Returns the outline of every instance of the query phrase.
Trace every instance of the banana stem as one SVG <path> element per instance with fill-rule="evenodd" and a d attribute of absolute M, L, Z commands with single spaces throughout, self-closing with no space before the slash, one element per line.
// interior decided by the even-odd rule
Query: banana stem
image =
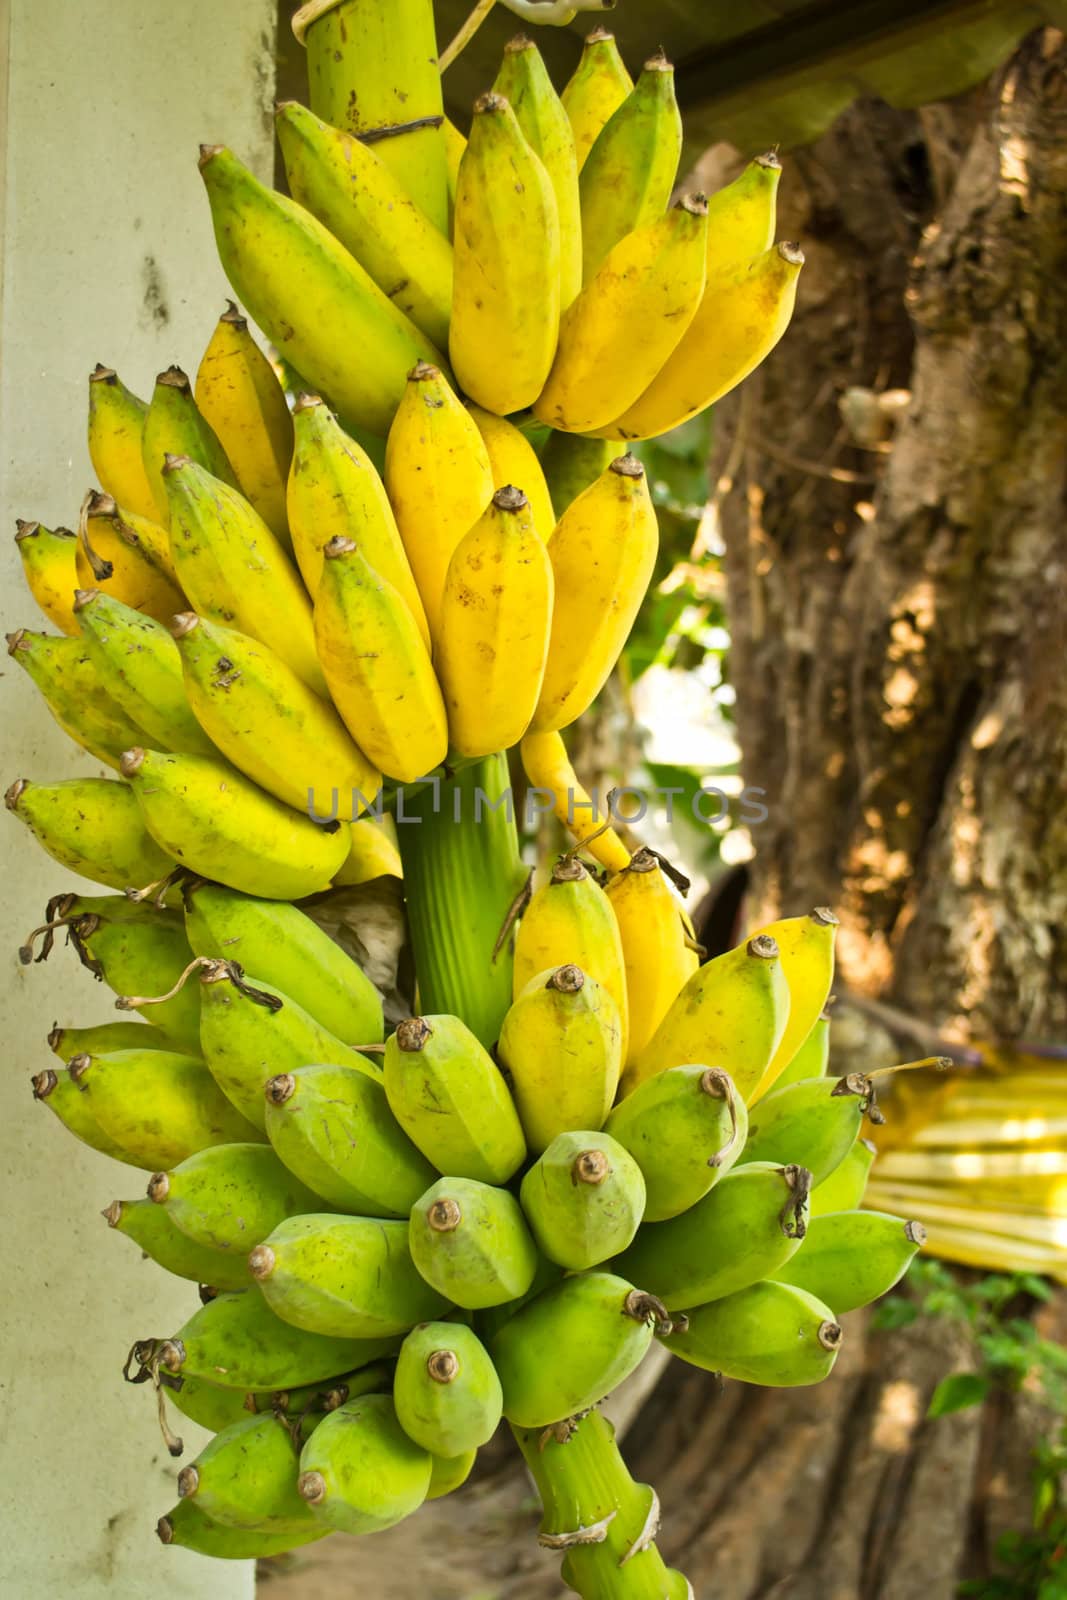
<path fill-rule="evenodd" d="M 439 70 L 442 75 L 471 40 L 494 6 L 496 0 L 478 0 L 474 8 L 448 45 L 441 53 L 438 64 Z"/>
<path fill-rule="evenodd" d="M 422 1012 L 460 1015 L 486 1047 L 494 1043 L 512 995 L 512 951 L 510 938 L 497 950 L 500 932 L 526 875 L 520 856 L 506 756 L 500 752 L 456 771 L 452 777 L 398 790 L 396 816 L 409 926 Z"/>
<path fill-rule="evenodd" d="M 596 1410 L 559 1430 L 529 1430 L 513 1427 L 513 1433 L 542 1500 L 543 1515 L 538 1541 L 547 1548 L 565 1551 L 561 1577 L 584 1600 L 691 1600 L 693 1592 L 684 1575 L 667 1567 L 654 1541 L 659 1523 L 659 1500 L 651 1487 L 634 1482 L 616 1444 L 613 1425 Z"/>

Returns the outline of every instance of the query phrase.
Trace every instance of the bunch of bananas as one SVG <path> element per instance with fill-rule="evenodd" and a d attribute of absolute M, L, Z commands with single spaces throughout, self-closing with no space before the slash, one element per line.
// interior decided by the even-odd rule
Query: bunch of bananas
<path fill-rule="evenodd" d="M 546 1501 L 545 1542 L 566 1551 L 564 1578 L 585 1595 L 691 1593 L 655 1551 L 652 1491 L 629 1480 L 595 1405 L 639 1364 L 655 1336 L 685 1361 L 755 1383 L 806 1385 L 829 1374 L 842 1334 L 836 1317 L 895 1283 L 922 1239 L 916 1226 L 860 1208 L 871 1152 L 859 1135 L 872 1081 L 827 1079 L 823 1010 L 832 978 L 835 919 L 825 910 L 773 924 L 702 967 L 664 864 L 598 823 L 571 768 L 561 734 L 597 696 L 622 650 L 657 559 L 657 521 L 641 463 L 626 447 L 691 417 L 747 375 L 785 330 L 802 256 L 773 241 L 778 160 L 762 156 L 722 193 L 670 206 L 682 140 L 669 63 L 656 56 L 633 85 L 609 34 L 595 30 L 561 98 L 529 39 L 515 39 L 465 141 L 441 122 L 429 0 L 316 2 L 306 33 L 317 109 L 389 123 L 341 128 L 295 103 L 277 108 L 291 199 L 267 190 L 223 147 L 200 156 L 221 258 L 235 291 L 282 356 L 295 404 L 233 305 L 218 322 L 194 379 L 170 367 L 146 404 L 102 365 L 90 377 L 89 446 L 101 488 L 86 495 L 75 533 L 24 522 L 17 533 L 29 587 L 60 635 L 21 629 L 8 642 L 60 726 L 114 776 L 11 785 L 6 804 L 59 863 L 111 893 L 60 896 L 21 954 L 44 959 L 59 934 L 141 1020 L 56 1030 L 33 1092 L 79 1140 L 151 1175 L 146 1199 L 114 1201 L 105 1218 L 168 1272 L 202 1285 L 203 1306 L 169 1338 L 137 1341 L 130 1369 L 216 1437 L 179 1476 L 179 1503 L 158 1524 L 161 1538 L 220 1558 L 270 1554 L 329 1534 L 383 1529 L 460 1485 L 503 1416 L 511 1425 Z M 454 819 L 473 852 L 457 874 L 443 826 L 392 830 L 375 812 L 494 762 L 513 745 L 578 842 L 526 904 L 489 931 L 471 908 L 519 862 L 513 820 Z M 421 1014 L 386 1029 L 379 990 L 311 915 L 327 890 L 387 874 L 405 878 L 409 918 L 434 932 L 415 947 Z"/>

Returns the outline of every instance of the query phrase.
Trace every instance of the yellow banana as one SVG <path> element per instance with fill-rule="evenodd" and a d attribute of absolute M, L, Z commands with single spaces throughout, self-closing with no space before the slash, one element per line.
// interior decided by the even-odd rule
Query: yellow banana
<path fill-rule="evenodd" d="M 269 646 L 187 612 L 176 617 L 172 625 L 189 702 L 201 725 L 222 754 L 263 789 L 305 814 L 331 816 L 339 805 L 342 819 L 355 814 L 358 794 L 369 804 L 380 788 L 380 775 L 352 742 L 334 709 L 316 695 Z"/>
<path fill-rule="evenodd" d="M 556 818 L 586 852 L 611 871 L 620 871 L 629 864 L 630 853 L 612 827 L 604 825 L 610 814 L 601 810 L 578 781 L 559 732 L 527 733 L 521 742 L 520 751 L 524 771 L 533 792 L 546 797 Z"/>
<path fill-rule="evenodd" d="M 450 748 L 462 756 L 478 757 L 511 747 L 523 736 L 537 702 L 551 630 L 553 579 L 549 557 L 535 527 L 528 500 L 521 490 L 510 486 L 497 491 L 483 516 L 458 544 L 449 565 L 441 607 L 436 665 L 447 712 Z"/>
<path fill-rule="evenodd" d="M 698 955 L 689 946 L 677 896 L 653 851 L 640 848 L 625 869 L 609 880 L 606 893 L 617 919 L 625 961 L 627 991 L 629 998 L 629 1046 L 624 1061 L 630 1066 L 647 1045 L 684 984 L 699 967 Z"/>
<path fill-rule="evenodd" d="M 319 655 L 334 703 L 354 739 L 385 776 L 408 783 L 434 769 L 445 758 L 448 742 L 447 714 L 429 656 L 412 616 L 396 589 L 375 573 L 353 540 L 334 538 L 324 549 L 325 562 L 314 611 L 315 636 Z"/>
<path fill-rule="evenodd" d="M 250 333 L 246 319 L 231 301 L 217 324 L 200 363 L 195 380 L 195 401 L 200 413 L 218 439 L 232 467 L 241 492 L 285 546 L 291 549 L 286 510 L 286 483 L 293 451 L 293 428 L 285 393 L 271 364 Z"/>
<path fill-rule="evenodd" d="M 173 586 L 180 591 L 180 585 L 170 546 L 169 530 L 157 520 L 143 517 L 119 504 L 115 510 L 119 520 L 125 527 L 127 534 L 133 534 L 148 560 L 163 573 Z"/>
<path fill-rule="evenodd" d="M 628 1021 L 628 996 L 624 951 L 618 922 L 612 903 L 575 855 L 567 854 L 557 862 L 547 883 L 536 891 L 522 917 L 515 943 L 512 992 L 515 998 L 539 972 L 571 963 L 598 981 L 615 1002 L 620 1014 L 622 1057 L 626 1057 Z"/>
<path fill-rule="evenodd" d="M 768 250 L 775 243 L 776 199 L 782 165 L 774 151 L 755 157 L 735 180 L 714 193 L 708 198 L 707 290 L 714 291 L 714 280 L 721 273 L 747 264 Z"/>
<path fill-rule="evenodd" d="M 601 476 L 617 453 L 617 447 L 612 441 L 582 437 L 553 429 L 542 452 L 540 460 L 558 520 L 578 496 Z"/>
<path fill-rule="evenodd" d="M 288 556 L 271 531 L 243 497 L 186 456 L 170 456 L 163 476 L 171 506 L 171 547 L 183 585 L 193 609 L 209 619 L 237 626 L 240 631 L 272 646 L 287 664 L 317 693 L 326 695 L 325 681 L 316 655 L 310 601 Z"/>
<path fill-rule="evenodd" d="M 805 916 L 779 920 L 756 930 L 776 940 L 790 993 L 789 1018 L 781 1039 L 762 1078 L 748 1099 L 751 1104 L 772 1088 L 782 1071 L 789 1065 L 816 1025 L 829 996 L 834 974 L 834 948 L 838 918 L 826 907 L 818 907 Z"/>
<path fill-rule="evenodd" d="M 667 208 L 675 182 L 681 150 L 682 127 L 674 89 L 674 68 L 661 51 L 646 62 L 638 83 L 601 130 L 581 170 L 580 187 L 583 239 L 583 282 L 590 281 L 609 252 L 626 235 L 661 216 Z"/>
<path fill-rule="evenodd" d="M 482 407 L 503 416 L 532 405 L 543 387 L 555 354 L 560 312 L 560 226 L 554 190 L 543 164 L 527 143 L 513 110 L 501 95 L 490 93 L 476 101 L 470 140 L 460 166 L 455 206 L 454 294 L 449 349 L 456 376 L 462 389 Z"/>
<path fill-rule="evenodd" d="M 201 172 L 207 188 L 220 258 L 235 293 L 284 358 L 355 424 L 384 437 L 403 391 L 405 374 L 418 359 L 441 362 L 439 353 L 320 222 L 301 206 L 263 186 L 224 146 L 204 146 L 201 153 Z"/>
<path fill-rule="evenodd" d="M 613 34 L 598 26 L 586 36 L 579 64 L 562 92 L 561 98 L 572 127 L 577 163 L 580 171 L 602 130 L 633 89 L 633 83 L 620 54 Z"/>
<path fill-rule="evenodd" d="M 81 630 L 73 609 L 74 592 L 78 585 L 76 566 L 77 539 L 68 529 L 50 530 L 38 522 L 18 520 L 15 537 L 27 584 L 36 602 L 47 618 L 65 634 L 73 635 Z"/>
<path fill-rule="evenodd" d="M 317 396 L 300 395 L 294 410 L 296 441 L 288 489 L 289 515 L 296 556 L 309 594 L 315 596 L 321 578 L 324 546 L 336 536 L 357 539 L 370 566 L 398 590 L 407 604 L 428 647 L 430 638 L 425 613 L 385 486 L 365 450 L 342 430 L 335 417 Z"/>
<path fill-rule="evenodd" d="M 113 369 L 97 364 L 89 379 L 89 411 L 88 444 L 93 468 L 105 492 L 130 511 L 147 518 L 156 517 L 156 501 L 143 464 L 141 443 L 147 404 L 125 387 Z"/>
<path fill-rule="evenodd" d="M 418 587 L 431 635 L 436 638 L 448 564 L 458 543 L 484 512 L 495 490 L 489 455 L 471 415 L 464 409 L 439 369 L 422 362 L 413 368 L 388 436 L 384 479 L 409 562 Z"/>
<path fill-rule="evenodd" d="M 506 44 L 503 61 L 492 89 L 509 101 L 528 144 L 544 165 L 556 198 L 560 243 L 560 310 L 565 311 L 579 293 L 582 281 L 582 228 L 574 135 L 565 108 L 552 83 L 541 54 L 531 39 L 521 34 Z"/>
<path fill-rule="evenodd" d="M 473 405 L 467 406 L 481 436 L 490 460 L 494 488 L 498 490 L 511 486 L 521 489 L 529 501 L 535 527 L 543 542 L 547 544 L 555 526 L 556 517 L 545 476 L 535 451 L 522 431 L 506 419 Z"/>
<path fill-rule="evenodd" d="M 88 496 L 80 523 L 75 559 L 78 587 L 85 589 L 97 588 L 126 605 L 162 622 L 185 606 L 185 596 L 170 574 L 170 564 L 161 559 L 157 541 L 158 525 L 138 518 L 140 533 L 121 511 L 112 497 L 93 492 Z M 157 530 L 147 542 L 143 529 Z"/>
<path fill-rule="evenodd" d="M 336 822 L 321 828 L 261 791 L 222 760 L 183 754 L 165 754 L 134 747 L 124 753 L 120 770 L 133 789 L 147 829 L 162 849 L 199 875 L 256 897 L 286 900 L 300 899 L 327 888 L 348 852 L 348 825 Z"/>
<path fill-rule="evenodd" d="M 454 204 L 460 162 L 467 147 L 467 138 L 446 115 L 442 127 L 442 133 L 445 145 L 448 174 L 449 201 Z"/>
<path fill-rule="evenodd" d="M 8 654 L 25 669 L 41 693 L 55 721 L 66 734 L 98 760 L 117 769 L 122 751 L 144 734 L 106 691 L 83 637 L 57 637 L 21 629 L 7 636 Z"/>
<path fill-rule="evenodd" d="M 395 836 L 395 827 L 390 816 L 384 812 L 380 818 L 371 815 L 361 818 L 351 828 L 351 845 L 349 855 L 335 875 L 335 885 L 340 886 L 357 886 L 384 876 L 403 878 L 402 864 Z"/>
<path fill-rule="evenodd" d="M 692 418 L 731 390 L 764 360 L 783 335 L 792 316 L 803 253 L 795 243 L 781 242 L 747 265 L 717 276 L 689 327 L 686 336 L 641 397 L 602 432 L 611 437 L 642 439 L 657 436 Z"/>
<path fill-rule="evenodd" d="M 607 424 L 625 405 L 641 396 L 684 336 L 697 311 L 704 291 L 708 207 L 702 197 L 686 197 L 664 216 L 635 230 L 614 246 L 561 321 L 557 353 L 549 379 L 534 408 L 537 416 L 557 429 L 586 433 Z"/>
<path fill-rule="evenodd" d="M 157 377 L 142 431 L 142 454 L 144 467 L 155 501 L 154 520 L 169 528 L 170 506 L 163 482 L 164 461 L 167 455 L 184 455 L 195 461 L 220 480 L 236 488 L 237 479 L 220 441 L 197 407 L 188 376 L 178 366 L 172 366 Z"/>
<path fill-rule="evenodd" d="M 447 345 L 452 296 L 452 248 L 446 236 L 428 219 L 374 148 L 325 123 L 297 102 L 287 101 L 276 106 L 276 125 L 292 198 L 305 207 L 341 242 L 397 307 L 440 348 Z"/>
<path fill-rule="evenodd" d="M 19 778 L 5 793 L 5 807 L 26 824 L 44 850 L 65 868 L 83 877 L 119 891 L 156 882 L 172 870 L 175 863 L 146 831 L 135 799 L 127 784 L 108 779 L 80 778 L 44 786 Z"/>
<path fill-rule="evenodd" d="M 544 733 L 566 727 L 585 711 L 602 688 L 623 649 L 653 573 L 658 547 L 657 521 L 641 463 L 630 454 L 619 457 L 564 513 L 547 547 L 555 578 L 556 598 L 548 660 L 531 730 Z"/>

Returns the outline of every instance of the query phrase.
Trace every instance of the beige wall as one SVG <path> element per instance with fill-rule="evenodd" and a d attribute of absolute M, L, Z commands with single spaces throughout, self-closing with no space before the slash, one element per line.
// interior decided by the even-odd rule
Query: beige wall
<path fill-rule="evenodd" d="M 228 142 L 264 174 L 268 169 L 274 3 L 269 0 L 0 0 L 0 64 L 8 47 L 3 225 L 2 389 L 0 393 L 0 595 L 5 629 L 46 626 L 26 591 L 12 537 L 16 516 L 72 525 L 90 476 L 85 440 L 86 377 L 97 360 L 115 366 L 131 388 L 147 396 L 155 372 L 175 360 L 193 371 L 226 295 L 195 160 L 198 142 Z M 149 1389 L 124 1386 L 119 1369 L 134 1337 L 171 1333 L 197 1305 L 195 1287 L 167 1278 L 99 1217 L 110 1199 L 142 1194 L 145 1175 L 84 1150 L 30 1094 L 28 1076 L 51 1063 L 43 1037 L 54 1020 L 78 1025 L 112 1017 L 108 994 L 77 969 L 72 952 L 58 946 L 48 967 L 20 968 L 15 953 L 22 934 L 39 919 L 46 897 L 71 881 L 6 813 L 0 813 L 0 956 L 5 1054 L 0 1150 L 6 1246 L 0 1301 L 0 1523 L 0 1591 L 11 1600 L 145 1600 L 165 1593 L 169 1600 L 247 1600 L 254 1582 L 250 1563 L 216 1564 L 157 1544 L 153 1522 L 173 1502 L 175 1466 L 161 1445 Z M 18 776 L 50 780 L 95 770 L 56 730 L 21 670 L 1 658 L 2 787 Z M 188 1425 L 186 1460 L 198 1431 Z"/>

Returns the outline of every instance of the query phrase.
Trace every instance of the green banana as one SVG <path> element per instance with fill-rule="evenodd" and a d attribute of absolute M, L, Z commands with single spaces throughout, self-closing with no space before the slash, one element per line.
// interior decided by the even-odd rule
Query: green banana
<path fill-rule="evenodd" d="M 221 1290 L 247 1289 L 251 1281 L 246 1262 L 240 1257 L 199 1244 L 176 1227 L 165 1209 L 146 1199 L 132 1201 L 114 1200 L 102 1214 L 110 1226 L 134 1241 L 144 1256 L 174 1275 Z"/>
<path fill-rule="evenodd" d="M 124 753 L 120 769 L 135 793 L 146 826 L 160 845 L 194 872 L 245 893 L 272 899 L 298 899 L 327 888 L 347 857 L 351 838 L 346 824 L 335 821 L 320 826 L 264 793 L 224 761 L 198 756 L 157 752 L 135 747 Z"/>
<path fill-rule="evenodd" d="M 143 904 L 136 908 L 133 920 L 129 914 L 130 902 L 119 901 L 114 911 L 77 916 L 69 925 L 68 936 L 83 964 L 121 998 L 117 1009 L 148 1011 L 148 1018 L 167 1038 L 170 1047 L 191 1055 L 199 1053 L 199 1003 L 195 990 L 180 986 L 172 995 L 192 957 L 181 925 L 168 912 L 155 912 Z"/>
<path fill-rule="evenodd" d="M 528 1428 L 545 1427 L 594 1406 L 636 1368 L 648 1350 L 653 1334 L 652 1319 L 657 1313 L 649 1298 L 617 1275 L 596 1271 L 566 1278 L 531 1301 L 499 1330 L 489 1348 L 503 1388 L 504 1416 L 515 1425 Z"/>
<path fill-rule="evenodd" d="M 858 1138 L 867 1101 L 860 1083 L 853 1087 L 850 1079 L 817 1078 L 796 1082 L 765 1096 L 750 1112 L 749 1132 L 742 1158 L 744 1162 L 788 1161 L 802 1164 L 811 1171 L 813 1185 L 821 1184 L 843 1161 Z"/>
<path fill-rule="evenodd" d="M 564 1275 L 563 1269 L 546 1257 L 536 1254 L 536 1263 L 533 1276 L 525 1292 L 499 1304 L 478 1309 L 474 1319 L 476 1328 L 487 1348 L 498 1331 L 521 1309 L 543 1291 L 559 1282 Z"/>
<path fill-rule="evenodd" d="M 301 1452 L 299 1490 L 315 1517 L 331 1528 L 352 1534 L 370 1533 L 393 1525 L 418 1509 L 428 1495 L 433 1458 L 406 1435 L 397 1418 L 392 1399 L 385 1395 L 370 1395 L 347 1403 L 323 1420 Z"/>
<path fill-rule="evenodd" d="M 287 361 L 356 425 L 384 438 L 402 393 L 407 371 L 420 359 L 443 364 L 435 347 L 385 294 L 366 271 L 309 211 L 260 184 L 225 146 L 203 146 L 199 166 L 208 192 L 220 260 L 237 296 Z"/>
<path fill-rule="evenodd" d="M 301 1417 L 305 1412 L 328 1413 L 362 1394 L 385 1392 L 391 1390 L 394 1362 L 385 1360 L 373 1362 L 357 1370 L 326 1381 L 273 1392 L 269 1395 L 252 1393 L 245 1397 L 244 1409 L 258 1412 L 273 1411 L 293 1417 Z"/>
<path fill-rule="evenodd" d="M 526 1147 L 520 1122 L 502 1075 L 483 1046 L 460 1019 L 445 1015 L 411 1018 L 401 1023 L 387 1042 L 384 1063 L 384 1084 L 391 1111 L 414 1144 L 439 1171 L 489 1184 L 502 1184 L 512 1177 L 525 1158 Z"/>
<path fill-rule="evenodd" d="M 57 637 L 21 629 L 7 636 L 8 654 L 26 671 L 36 685 L 57 725 L 88 753 L 107 766 L 117 769 L 123 749 L 143 737 L 143 732 L 108 693 L 98 669 L 81 635 Z"/>
<path fill-rule="evenodd" d="M 171 630 L 177 649 L 189 705 L 216 749 L 264 790 L 303 814 L 315 816 L 335 814 L 342 795 L 355 821 L 358 795 L 370 806 L 381 785 L 381 776 L 352 740 L 335 710 L 315 693 L 271 646 L 189 612 L 175 616 Z"/>
<path fill-rule="evenodd" d="M 166 1396 L 184 1416 L 212 1433 L 216 1433 L 245 1417 L 248 1411 L 247 1397 L 238 1390 L 222 1388 L 205 1380 L 188 1377 L 170 1379 L 162 1383 Z"/>
<path fill-rule="evenodd" d="M 68 1075 L 60 1076 L 51 1068 L 31 1077 L 34 1099 L 46 1104 L 67 1130 L 89 1147 L 116 1160 L 135 1166 L 149 1164 L 140 1162 L 105 1132 L 95 1117 L 88 1097 Z"/>
<path fill-rule="evenodd" d="M 774 1088 L 779 1089 L 798 1081 L 826 1076 L 829 1060 L 830 1026 L 830 1010 L 825 1006 L 804 1042 L 800 1045 L 792 1059 L 775 1079 Z"/>
<path fill-rule="evenodd" d="M 736 1167 L 687 1212 L 671 1220 L 642 1228 L 632 1246 L 614 1263 L 620 1272 L 646 1285 L 671 1310 L 683 1310 L 733 1294 L 776 1271 L 802 1246 L 809 1215 L 810 1175 L 801 1167 L 776 1167 L 767 1161 Z"/>
<path fill-rule="evenodd" d="M 618 447 L 613 441 L 593 438 L 589 439 L 557 430 L 551 430 L 540 458 L 558 520 L 581 494 L 602 476 L 618 453 Z"/>
<path fill-rule="evenodd" d="M 583 166 L 603 127 L 632 91 L 633 83 L 620 54 L 613 34 L 598 25 L 586 36 L 578 65 L 562 92 L 561 98 L 572 126 L 579 169 Z"/>
<path fill-rule="evenodd" d="M 535 1240 L 544 1255 L 570 1271 L 583 1271 L 619 1254 L 631 1244 L 641 1222 L 645 1203 L 645 1187 L 641 1169 L 625 1149 L 606 1133 L 575 1131 L 558 1135 L 524 1176 L 520 1191 L 521 1205 Z"/>
<path fill-rule="evenodd" d="M 100 1056 L 82 1055 L 73 1057 L 68 1070 L 73 1081 L 87 1096 L 91 1112 L 107 1136 L 129 1152 L 127 1159 L 148 1171 L 179 1164 L 209 1150 L 256 1138 L 256 1130 L 229 1104 L 199 1059 L 165 1050 L 128 1050 Z"/>
<path fill-rule="evenodd" d="M 473 1449 L 454 1457 L 433 1456 L 430 1485 L 426 1497 L 427 1501 L 441 1498 L 453 1492 L 462 1486 L 470 1475 L 477 1457 L 477 1450 Z"/>
<path fill-rule="evenodd" d="M 166 629 L 150 617 L 97 590 L 76 590 L 74 607 L 87 651 L 105 691 L 142 733 L 135 734 L 134 743 L 145 733 L 158 748 L 212 756 L 217 749 L 195 716 L 186 692 L 178 650 Z"/>
<path fill-rule="evenodd" d="M 48 1036 L 48 1044 L 61 1061 L 68 1063 L 76 1054 L 104 1054 L 129 1049 L 167 1049 L 166 1034 L 149 1024 L 133 1021 L 108 1023 L 82 1028 L 61 1028 L 55 1025 Z"/>
<path fill-rule="evenodd" d="M 146 1341 L 135 1349 L 136 1358 L 155 1363 L 169 1375 L 203 1379 L 239 1392 L 271 1392 L 321 1381 L 369 1365 L 395 1350 L 397 1341 L 338 1339 L 307 1332 L 279 1319 L 265 1302 L 257 1287 L 242 1292 L 220 1294 L 199 1309 L 169 1341 Z"/>
<path fill-rule="evenodd" d="M 348 1045 L 333 1036 L 297 1004 L 271 985 L 246 983 L 242 970 L 231 962 L 209 961 L 201 969 L 200 1041 L 204 1059 L 226 1097 L 257 1127 L 265 1130 L 267 1111 L 266 1088 L 269 1079 L 313 1063 L 338 1065 L 380 1080 L 377 1069 Z"/>
<path fill-rule="evenodd" d="M 43 785 L 18 778 L 5 792 L 5 806 L 28 827 L 44 850 L 65 868 L 92 881 L 117 890 L 143 886 L 161 879 L 175 867 L 175 860 L 160 847 L 145 828 L 136 799 L 126 783 L 101 778 L 79 778 Z"/>
<path fill-rule="evenodd" d="M 746 1108 L 736 1093 L 729 1075 L 720 1069 L 697 1066 L 672 1067 L 647 1080 L 612 1110 L 603 1129 L 629 1152 L 643 1173 L 646 1188 L 645 1223 L 664 1222 L 689 1210 L 729 1172 L 739 1158 L 747 1135 L 748 1120 Z"/>
<path fill-rule="evenodd" d="M 876 1211 L 844 1210 L 814 1217 L 802 1246 L 794 1258 L 769 1275 L 776 1281 L 788 1283 L 832 1305 L 836 1316 L 869 1304 L 884 1295 L 901 1279 L 927 1236 L 922 1224 Z"/>
<path fill-rule="evenodd" d="M 739 1097 L 746 1100 L 761 1079 L 784 1031 L 789 1015 L 789 990 L 773 939 L 758 936 L 703 965 L 687 980 L 648 1044 L 628 1070 L 623 1086 L 624 1095 L 659 1072 L 682 1063 L 715 1065 L 729 1072 Z"/>
<path fill-rule="evenodd" d="M 452 1303 L 471 1311 L 509 1303 L 529 1292 L 538 1269 L 538 1253 L 519 1204 L 511 1193 L 470 1179 L 443 1177 L 428 1189 L 411 1210 L 408 1239 L 411 1256 L 421 1276 Z"/>
<path fill-rule="evenodd" d="M 509 101 L 526 141 L 543 165 L 555 194 L 560 236 L 560 310 L 565 311 L 579 293 L 582 282 L 582 225 L 579 196 L 578 169 L 574 133 L 566 110 L 551 81 L 541 54 L 532 40 L 520 33 L 505 46 L 504 57 L 492 90 Z"/>
<path fill-rule="evenodd" d="M 559 1133 L 577 1129 L 602 1127 L 614 1097 L 621 1069 L 621 1023 L 618 1008 L 605 987 L 572 963 L 538 975 L 527 984 L 505 1016 L 497 1047 L 500 1060 L 511 1076 L 512 1090 L 530 1150 L 539 1155 Z"/>
<path fill-rule="evenodd" d="M 215 477 L 186 455 L 170 455 L 164 464 L 163 479 L 170 506 L 171 546 L 180 581 L 193 609 L 204 618 L 229 625 L 272 648 L 315 693 L 325 698 L 328 693 L 315 648 L 311 603 L 291 558 L 265 522 L 239 492 Z"/>
<path fill-rule="evenodd" d="M 635 87 L 604 126 L 588 154 L 579 178 L 583 237 L 583 283 L 588 283 L 612 248 L 627 234 L 665 213 L 676 179 L 682 144 L 681 120 L 675 95 L 673 68 L 661 51 L 647 61 Z"/>
<path fill-rule="evenodd" d="M 334 235 L 392 301 L 425 335 L 443 349 L 447 345 L 452 295 L 452 249 L 446 237 L 426 216 L 373 148 L 323 121 L 294 100 L 275 106 L 276 127 L 291 195 Z"/>
<path fill-rule="evenodd" d="M 165 528 L 170 527 L 171 507 L 163 476 L 165 459 L 170 455 L 189 457 L 217 479 L 237 489 L 237 479 L 222 446 L 213 430 L 198 410 L 188 376 L 178 366 L 172 366 L 157 377 L 143 426 L 141 440 L 143 468 L 155 503 L 154 519 Z"/>
<path fill-rule="evenodd" d="M 315 1525 L 299 1533 L 229 1528 L 214 1522 L 190 1500 L 179 1500 L 176 1506 L 158 1521 L 156 1528 L 157 1535 L 163 1545 L 175 1545 L 215 1559 L 252 1560 L 276 1556 L 326 1537 L 331 1530 Z"/>
<path fill-rule="evenodd" d="M 870 1140 L 861 1137 L 857 1139 L 847 1154 L 831 1174 L 813 1189 L 811 1204 L 812 1217 L 832 1212 L 853 1210 L 861 1206 L 869 1175 L 876 1153 L 876 1148 Z"/>
<path fill-rule="evenodd" d="M 237 962 L 259 981 L 286 994 L 300 995 L 300 1005 L 323 1027 L 350 1046 L 382 1041 L 383 1031 L 381 995 L 354 960 L 304 912 L 290 903 L 249 897 L 213 883 L 197 881 L 183 887 L 186 935 L 195 955 Z"/>
<path fill-rule="evenodd" d="M 362 1216 L 407 1217 L 412 1206 L 436 1176 L 433 1169 L 407 1137 L 391 1113 L 383 1085 L 367 1073 L 348 1066 L 317 1064 L 302 1066 L 270 1078 L 266 1087 L 266 1130 L 275 1151 L 292 1172 L 338 1209 Z"/>
<path fill-rule="evenodd" d="M 248 1264 L 268 1304 L 282 1318 L 295 1326 L 334 1337 L 372 1339 L 399 1334 L 447 1309 L 447 1302 L 417 1273 L 408 1246 L 408 1230 L 406 1222 L 313 1213 L 286 1218 L 252 1251 Z"/>
<path fill-rule="evenodd" d="M 501 1420 L 503 1399 L 499 1380 L 486 1349 L 471 1329 L 454 1322 L 429 1322 L 416 1327 L 406 1336 L 397 1360 L 393 1394 L 397 1417 L 407 1436 L 436 1457 L 457 1457 L 489 1441 Z"/>
<path fill-rule="evenodd" d="M 314 1525 L 309 1508 L 297 1489 L 300 1448 L 322 1419 L 310 1413 L 294 1425 L 272 1412 L 244 1417 L 224 1428 L 178 1476 L 178 1491 L 182 1500 L 191 1500 L 213 1521 L 225 1527 L 282 1533 L 299 1533 Z"/>
<path fill-rule="evenodd" d="M 789 1285 L 763 1281 L 691 1312 L 687 1327 L 663 1338 L 666 1347 L 684 1361 L 727 1378 L 772 1387 L 804 1386 L 822 1381 L 832 1369 L 843 1335 L 832 1311 L 813 1296 Z"/>
<path fill-rule="evenodd" d="M 210 1146 L 154 1174 L 147 1188 L 150 1200 L 165 1209 L 168 1217 L 182 1233 L 203 1246 L 243 1258 L 287 1218 L 317 1209 L 323 1201 L 290 1173 L 268 1145 L 230 1139 L 229 1143 Z"/>

